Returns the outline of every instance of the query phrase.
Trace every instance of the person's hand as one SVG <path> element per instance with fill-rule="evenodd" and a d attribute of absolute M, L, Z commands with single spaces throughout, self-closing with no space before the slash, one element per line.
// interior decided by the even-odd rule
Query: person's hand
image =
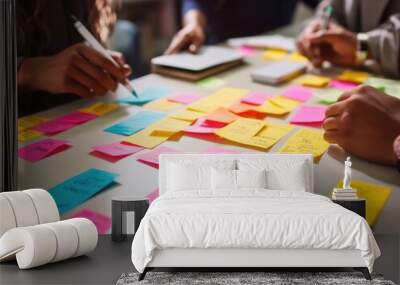
<path fill-rule="evenodd" d="M 380 96 L 389 96 L 371 87 L 366 86 L 362 86 L 344 94 L 338 102 L 329 107 L 326 111 L 326 117 L 323 123 L 324 132 L 324 139 L 331 143 L 335 143 L 339 145 L 348 152 L 368 160 L 381 163 L 394 165 L 396 158 L 393 149 L 393 143 L 395 139 L 400 133 L 400 122 L 399 118 L 393 115 L 390 107 L 383 103 L 387 98 L 384 100 L 373 99 L 379 92 Z"/>
<path fill-rule="evenodd" d="M 188 49 L 191 53 L 196 53 L 205 40 L 205 35 L 204 31 L 205 21 L 204 17 L 201 12 L 197 11 L 189 11 L 185 17 L 184 23 L 185 22 L 184 26 L 173 38 L 169 46 L 165 52 L 165 54 L 169 54 L 176 53 L 184 49 Z"/>
<path fill-rule="evenodd" d="M 123 82 L 125 78 L 129 75 L 131 71 L 130 67 L 126 65 L 121 54 L 115 53 L 112 55 L 119 65 L 114 63 L 95 50 L 81 43 L 72 46 L 53 56 L 46 57 L 28 58 L 22 64 L 18 74 L 18 84 L 23 91 L 35 91 L 40 90 L 55 94 L 66 93 L 70 93 L 85 97 L 104 95 L 108 91 L 115 91 L 117 87 L 118 82 Z"/>
<path fill-rule="evenodd" d="M 297 40 L 297 46 L 300 52 L 310 60 L 315 67 L 320 67 L 325 60 L 335 65 L 348 66 L 352 66 L 356 65 L 356 61 L 357 39 L 356 35 L 348 30 L 332 21 L 330 22 L 327 30 L 325 31 L 321 30 L 321 19 L 316 19 L 307 27 Z"/>

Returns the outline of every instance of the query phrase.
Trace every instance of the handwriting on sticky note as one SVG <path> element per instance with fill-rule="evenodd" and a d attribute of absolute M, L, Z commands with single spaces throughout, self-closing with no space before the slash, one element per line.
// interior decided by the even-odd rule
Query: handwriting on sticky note
<path fill-rule="evenodd" d="M 229 138 L 239 136 L 249 138 L 253 136 L 257 133 L 265 126 L 265 122 L 264 122 L 260 120 L 245 118 L 239 118 L 230 124 L 222 128 L 215 130 L 215 133 L 219 136 L 223 137 L 224 138 Z"/>
<path fill-rule="evenodd" d="M 366 200 L 366 218 L 370 226 L 374 225 L 384 207 L 386 202 L 391 194 L 392 190 L 391 188 L 385 185 L 379 185 L 357 180 L 351 180 L 351 187 L 357 189 L 357 196 Z M 338 182 L 338 187 L 342 187 L 343 181 Z"/>
<path fill-rule="evenodd" d="M 194 102 L 201 98 L 201 95 L 195 93 L 189 92 L 181 92 L 167 98 L 170 101 L 179 103 L 184 104 L 189 104 Z"/>
<path fill-rule="evenodd" d="M 131 135 L 143 129 L 149 125 L 161 119 L 165 114 L 156 112 L 149 111 L 141 111 L 125 120 L 105 129 L 104 131 L 116 134 L 124 135 L 126 136 Z"/>
<path fill-rule="evenodd" d="M 285 90 L 282 94 L 284 97 L 298 101 L 304 102 L 311 98 L 313 95 L 313 94 L 312 90 L 306 87 L 300 86 L 292 86 Z"/>
<path fill-rule="evenodd" d="M 130 144 L 126 144 L 119 142 L 113 142 L 115 143 L 105 144 L 93 147 L 91 148 L 95 151 L 100 152 L 109 156 L 116 157 L 124 157 L 135 153 L 142 150 L 144 148 L 137 146 L 135 146 Z"/>
<path fill-rule="evenodd" d="M 330 144 L 324 140 L 322 131 L 317 130 L 305 129 L 301 129 L 291 137 L 287 141 L 283 147 L 278 151 L 281 153 L 304 154 L 312 154 L 316 162 L 319 157 L 323 155 L 328 148 Z"/>
<path fill-rule="evenodd" d="M 299 107 L 298 111 L 293 116 L 290 121 L 290 123 L 295 124 L 316 124 L 320 125 L 323 121 L 325 117 L 325 114 L 326 108 L 321 106 L 310 106 L 304 105 Z"/>
<path fill-rule="evenodd" d="M 185 121 L 168 117 L 163 119 L 162 120 L 151 125 L 152 130 L 154 131 L 150 134 L 153 136 L 165 136 L 169 137 L 181 131 L 187 127 L 190 123 L 189 121 Z"/>
<path fill-rule="evenodd" d="M 93 168 L 92 168 L 66 180 L 60 184 L 50 189 L 49 192 L 55 201 L 61 215 L 80 205 L 100 191 L 111 185 L 118 174 L 113 173 Z"/>
<path fill-rule="evenodd" d="M 330 78 L 322 76 L 313 75 L 309 74 L 302 77 L 298 82 L 303 85 L 313 87 L 318 87 L 320 88 L 325 86 L 330 82 Z"/>
<path fill-rule="evenodd" d="M 94 104 L 93 104 L 85 108 L 80 109 L 79 111 L 81 112 L 90 114 L 98 116 L 102 116 L 111 112 L 119 108 L 119 105 L 112 103 L 99 102 Z"/>
<path fill-rule="evenodd" d="M 192 122 L 201 117 L 206 116 L 206 113 L 193 111 L 189 110 L 182 110 L 178 112 L 170 115 L 169 117 L 172 118 Z"/>
<path fill-rule="evenodd" d="M 156 199 L 159 197 L 159 188 L 157 188 L 154 190 L 146 196 L 149 201 L 150 204 Z"/>
<path fill-rule="evenodd" d="M 137 157 L 137 161 L 158 169 L 159 167 L 159 156 L 162 154 L 174 154 L 181 153 L 181 151 L 169 147 L 163 146 L 162 146 L 155 149 L 147 152 L 138 156 Z"/>
<path fill-rule="evenodd" d="M 35 162 L 62 151 L 70 147 L 70 143 L 67 141 L 48 138 L 49 139 L 44 139 L 34 143 L 30 144 L 19 149 L 18 152 L 19 157 L 23 159 L 31 162 Z"/>
<path fill-rule="evenodd" d="M 150 87 L 138 93 L 138 97 L 133 96 L 129 96 L 117 99 L 118 102 L 123 103 L 137 105 L 142 105 L 151 101 L 167 96 L 170 92 L 170 90 L 166 88 L 158 87 Z"/>
<path fill-rule="evenodd" d="M 124 141 L 135 145 L 141 146 L 145 148 L 151 149 L 157 146 L 167 140 L 171 136 L 165 135 L 153 135 L 154 129 L 150 127 L 148 127 L 130 136 L 125 138 Z"/>
<path fill-rule="evenodd" d="M 88 219 L 92 221 L 96 227 L 99 234 L 105 234 L 109 233 L 110 227 L 111 229 L 112 222 L 110 217 L 86 208 L 87 209 L 83 209 L 72 215 L 72 218 L 84 218 Z"/>
<path fill-rule="evenodd" d="M 256 105 L 260 105 L 264 104 L 265 101 L 271 98 L 272 98 L 272 96 L 268 94 L 259 92 L 253 92 L 249 94 L 241 99 L 241 102 L 248 104 Z"/>

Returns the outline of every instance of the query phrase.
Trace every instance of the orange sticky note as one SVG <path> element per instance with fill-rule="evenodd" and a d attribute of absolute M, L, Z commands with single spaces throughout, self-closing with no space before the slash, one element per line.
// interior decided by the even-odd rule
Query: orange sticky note
<path fill-rule="evenodd" d="M 221 107 L 212 113 L 206 116 L 206 121 L 218 122 L 221 123 L 228 124 L 239 118 L 237 115 L 229 111 L 228 109 Z"/>
<path fill-rule="evenodd" d="M 248 112 L 255 111 L 255 105 L 247 104 L 242 102 L 239 102 L 235 103 L 228 108 L 229 110 L 230 111 L 236 114 L 240 114 Z"/>

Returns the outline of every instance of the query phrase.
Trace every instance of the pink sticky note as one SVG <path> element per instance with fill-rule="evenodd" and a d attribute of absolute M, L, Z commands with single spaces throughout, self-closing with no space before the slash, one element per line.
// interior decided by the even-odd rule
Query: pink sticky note
<path fill-rule="evenodd" d="M 176 153 L 180 153 L 182 152 L 168 147 L 162 146 L 155 149 L 147 152 L 141 155 L 137 156 L 137 161 L 158 169 L 159 167 L 159 155 L 161 154 L 165 154 L 169 153 L 171 154 Z"/>
<path fill-rule="evenodd" d="M 198 119 L 197 119 L 196 123 L 185 128 L 184 131 L 185 132 L 189 133 L 202 134 L 208 134 L 213 133 L 216 128 L 214 127 L 207 127 L 202 125 L 205 124 L 205 120 L 204 118 L 200 118 Z"/>
<path fill-rule="evenodd" d="M 254 105 L 260 105 L 264 104 L 265 101 L 271 98 L 272 98 L 272 96 L 268 94 L 259 92 L 254 92 L 241 99 L 241 102 Z"/>
<path fill-rule="evenodd" d="M 296 114 L 291 118 L 290 122 L 294 124 L 312 124 L 316 125 L 322 123 L 325 117 L 325 114 L 326 108 L 321 106 L 300 106 Z"/>
<path fill-rule="evenodd" d="M 75 218 L 86 218 L 92 221 L 95 225 L 99 234 L 106 234 L 108 233 L 112 223 L 111 218 L 105 215 L 101 214 L 89 209 L 83 209 L 73 215 L 72 217 Z"/>
<path fill-rule="evenodd" d="M 94 119 L 98 117 L 96 115 L 80 112 L 73 112 L 66 115 L 59 117 L 54 120 L 56 120 L 69 123 L 77 124 L 81 124 L 83 123 Z"/>
<path fill-rule="evenodd" d="M 283 96 L 287 98 L 303 102 L 308 100 L 308 99 L 312 97 L 313 94 L 311 89 L 306 87 L 300 86 L 294 86 L 290 87 L 283 92 L 282 95 Z"/>
<path fill-rule="evenodd" d="M 242 47 L 237 48 L 237 53 L 238 51 L 241 55 L 246 56 L 252 56 L 258 51 L 254 48 L 245 46 L 240 46 Z"/>
<path fill-rule="evenodd" d="M 79 124 L 95 119 L 97 116 L 90 114 L 79 112 L 72 112 L 72 113 L 65 115 L 56 118 L 38 125 L 34 129 L 41 132 L 49 135 L 56 134 L 74 127 Z"/>
<path fill-rule="evenodd" d="M 119 160 L 137 152 L 143 150 L 143 148 L 138 146 L 120 142 L 116 142 L 114 143 L 97 146 L 92 148 L 93 150 L 90 154 L 97 157 L 101 158 L 110 162 L 114 162 L 119 161 Z"/>
<path fill-rule="evenodd" d="M 69 122 L 65 122 L 56 120 L 50 120 L 52 121 L 45 122 L 33 128 L 34 129 L 45 134 L 50 135 L 56 134 L 74 127 L 77 125 Z"/>
<path fill-rule="evenodd" d="M 212 146 L 208 148 L 204 151 L 204 153 L 211 154 L 236 154 L 240 153 L 239 151 L 226 149 L 221 147 L 216 146 Z"/>
<path fill-rule="evenodd" d="M 62 151 L 70 147 L 70 143 L 67 141 L 60 140 L 48 138 L 49 139 L 44 139 L 21 148 L 18 151 L 19 157 L 23 159 L 31 162 L 35 162 Z"/>
<path fill-rule="evenodd" d="M 146 196 L 148 199 L 150 204 L 157 198 L 159 197 L 159 188 L 156 188 L 155 190 L 150 193 Z"/>
<path fill-rule="evenodd" d="M 358 84 L 351 82 L 336 80 L 331 80 L 329 86 L 329 87 L 336 88 L 344 90 L 351 90 L 358 86 Z"/>
<path fill-rule="evenodd" d="M 172 96 L 168 97 L 168 100 L 171 101 L 184 104 L 188 104 L 193 102 L 201 98 L 201 95 L 187 92 L 182 92 Z"/>

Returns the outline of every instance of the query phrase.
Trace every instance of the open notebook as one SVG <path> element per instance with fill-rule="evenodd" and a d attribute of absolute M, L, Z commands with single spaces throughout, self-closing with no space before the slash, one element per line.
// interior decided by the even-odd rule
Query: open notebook
<path fill-rule="evenodd" d="M 202 47 L 197 54 L 193 54 L 188 52 L 184 52 L 176 54 L 159 56 L 151 60 L 152 66 L 152 72 L 160 74 L 195 81 L 226 70 L 243 62 L 243 57 L 232 49 L 220 47 Z"/>

